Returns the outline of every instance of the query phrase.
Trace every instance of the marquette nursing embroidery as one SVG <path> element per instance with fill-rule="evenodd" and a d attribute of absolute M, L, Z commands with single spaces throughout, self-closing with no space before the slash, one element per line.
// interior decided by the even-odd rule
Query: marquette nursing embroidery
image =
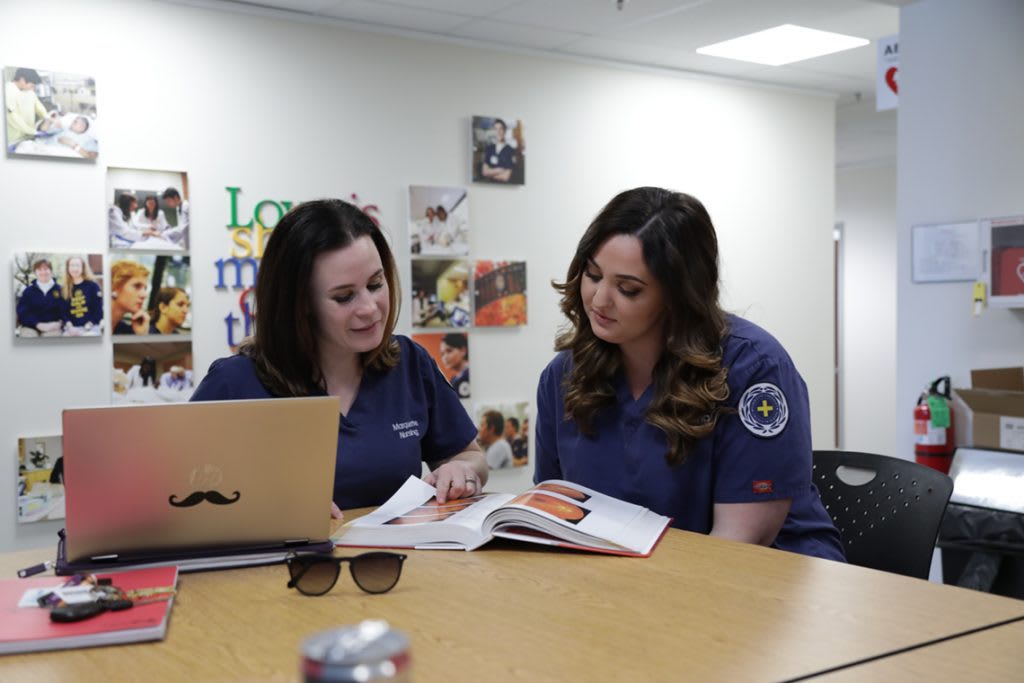
<path fill-rule="evenodd" d="M 739 403 L 739 416 L 743 425 L 755 436 L 766 438 L 774 437 L 782 432 L 788 422 L 788 405 L 784 394 L 776 385 L 769 383 L 759 383 L 748 387 L 741 397 Z"/>

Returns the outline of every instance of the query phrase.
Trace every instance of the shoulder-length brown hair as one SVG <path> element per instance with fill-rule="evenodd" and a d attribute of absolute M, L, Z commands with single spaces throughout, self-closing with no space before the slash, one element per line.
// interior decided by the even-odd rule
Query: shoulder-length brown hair
<path fill-rule="evenodd" d="M 599 410 L 615 401 L 614 379 L 623 366 L 618 346 L 599 339 L 593 331 L 581 297 L 580 284 L 589 260 L 611 236 L 632 235 L 640 241 L 645 264 L 663 289 L 666 303 L 663 352 L 653 371 L 654 394 L 646 415 L 647 421 L 665 432 L 669 447 L 665 458 L 672 466 L 683 462 L 698 440 L 712 433 L 729 392 L 726 382 L 727 368 L 722 367 L 722 342 L 727 330 L 727 319 L 719 304 L 718 247 L 714 228 L 705 207 L 693 196 L 654 187 L 642 187 L 619 193 L 601 211 L 581 238 L 564 283 L 552 283 L 562 297 L 559 305 L 571 324 L 556 337 L 555 349 L 572 353 L 572 368 L 565 381 L 565 415 L 576 422 L 583 433 L 592 436 L 594 418 Z"/>
<path fill-rule="evenodd" d="M 385 237 L 376 224 L 357 207 L 336 198 L 302 203 L 283 216 L 271 233 L 260 265 L 255 290 L 255 334 L 242 342 L 240 352 L 252 358 L 259 378 L 272 393 L 279 396 L 303 396 L 321 393 L 327 389 L 319 362 L 319 351 L 316 332 L 317 326 L 312 301 L 311 281 L 314 262 L 322 254 L 344 248 L 366 235 L 370 237 L 378 251 L 389 290 L 390 305 L 381 343 L 374 349 L 361 355 L 363 368 L 386 370 L 397 365 L 400 351 L 392 336 L 397 320 L 401 297 L 395 262 Z"/>

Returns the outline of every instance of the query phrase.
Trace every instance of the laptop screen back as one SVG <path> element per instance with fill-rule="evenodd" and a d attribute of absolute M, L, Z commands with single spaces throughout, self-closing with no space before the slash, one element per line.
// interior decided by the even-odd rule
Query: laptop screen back
<path fill-rule="evenodd" d="M 67 409 L 62 413 L 66 507 L 66 553 L 69 561 L 112 555 L 214 547 L 259 546 L 328 539 L 339 420 L 339 404 L 334 396 Z"/>

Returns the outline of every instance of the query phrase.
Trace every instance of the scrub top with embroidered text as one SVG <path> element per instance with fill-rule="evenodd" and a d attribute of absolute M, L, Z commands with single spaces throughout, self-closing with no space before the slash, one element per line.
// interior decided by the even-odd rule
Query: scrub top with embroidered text
<path fill-rule="evenodd" d="M 714 505 L 792 499 L 791 509 L 772 547 L 830 559 L 844 560 L 840 538 L 812 482 L 812 455 L 809 408 L 806 386 L 783 347 L 769 333 L 740 317 L 728 316 L 729 329 L 723 343 L 723 366 L 728 368 L 729 397 L 724 404 L 736 411 L 722 413 L 712 434 L 696 442 L 683 464 L 670 468 L 665 459 L 668 445 L 664 433 L 644 419 L 652 397 L 653 385 L 635 400 L 621 375 L 615 379 L 616 401 L 595 413 L 593 437 L 582 435 L 574 421 L 564 419 L 564 381 L 572 365 L 571 353 L 562 351 L 543 371 L 538 387 L 535 482 L 556 478 L 572 481 L 673 518 L 675 527 L 706 534 L 712 530 Z"/>
<path fill-rule="evenodd" d="M 400 360 L 395 367 L 385 371 L 365 370 L 355 401 L 345 416 L 340 415 L 333 501 L 342 509 L 380 505 L 396 492 L 410 475 L 420 476 L 423 462 L 432 465 L 459 453 L 477 437 L 477 430 L 454 391 L 426 351 L 406 337 L 394 335 L 400 346 Z M 271 398 L 271 394 L 258 378 L 253 361 L 248 356 L 238 355 L 215 360 L 208 373 L 192 395 L 191 400 L 225 400 Z M 296 476 L 302 476 L 301 462 L 296 461 Z"/>

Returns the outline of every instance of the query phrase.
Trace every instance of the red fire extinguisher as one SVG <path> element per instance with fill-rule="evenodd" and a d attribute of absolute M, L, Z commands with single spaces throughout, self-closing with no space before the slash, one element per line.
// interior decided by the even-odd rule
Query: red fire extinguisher
<path fill-rule="evenodd" d="M 927 391 L 922 393 L 914 410 L 914 423 L 915 457 L 917 462 L 948 474 L 955 445 L 955 436 L 953 420 L 953 412 L 950 399 L 950 378 L 944 375 L 932 383 Z"/>

